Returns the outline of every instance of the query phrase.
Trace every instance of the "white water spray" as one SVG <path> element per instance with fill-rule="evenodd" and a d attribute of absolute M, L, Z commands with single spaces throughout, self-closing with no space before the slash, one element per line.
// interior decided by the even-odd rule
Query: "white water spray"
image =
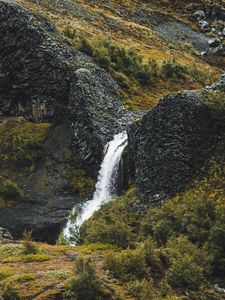
<path fill-rule="evenodd" d="M 94 212 L 100 209 L 101 205 L 110 201 L 115 193 L 116 183 L 118 176 L 119 165 L 122 153 L 127 144 L 127 135 L 125 131 L 114 136 L 114 139 L 108 143 L 105 147 L 104 152 L 104 158 L 100 170 L 96 186 L 95 187 L 95 192 L 93 196 L 93 199 L 86 202 L 78 213 L 74 222 L 71 217 L 68 221 L 66 227 L 64 230 L 64 236 L 70 240 L 72 230 L 78 230 L 82 224 L 92 216 Z"/>

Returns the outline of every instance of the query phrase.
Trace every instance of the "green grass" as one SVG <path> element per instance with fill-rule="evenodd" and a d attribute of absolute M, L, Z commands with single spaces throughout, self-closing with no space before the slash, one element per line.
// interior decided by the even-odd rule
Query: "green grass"
<path fill-rule="evenodd" d="M 51 257 L 50 255 L 42 254 L 28 254 L 28 255 L 10 256 L 6 258 L 3 259 L 3 262 L 8 263 L 25 262 L 42 262 L 47 261 L 51 259 Z"/>

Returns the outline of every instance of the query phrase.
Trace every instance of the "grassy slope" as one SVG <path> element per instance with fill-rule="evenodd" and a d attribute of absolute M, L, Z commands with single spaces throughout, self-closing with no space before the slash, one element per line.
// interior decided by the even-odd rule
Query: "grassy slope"
<path fill-rule="evenodd" d="M 210 66 L 204 61 L 196 55 L 194 50 L 183 45 L 169 45 L 157 35 L 153 33 L 150 27 L 141 25 L 133 21 L 129 16 L 136 10 L 143 6 L 143 2 L 139 1 L 109 1 L 109 5 L 103 7 L 104 1 L 100 1 L 92 2 L 84 0 L 73 1 L 79 4 L 79 10 L 65 9 L 58 5 L 54 5 L 54 1 L 47 0 L 39 1 L 42 3 L 38 8 L 33 2 L 26 0 L 17 0 L 32 10 L 41 14 L 51 20 L 58 30 L 62 32 L 67 28 L 75 29 L 77 35 L 84 37 L 90 41 L 102 39 L 108 39 L 127 49 L 130 48 L 135 48 L 142 57 L 146 60 L 150 58 L 156 60 L 160 66 L 162 59 L 175 58 L 180 62 L 189 66 L 195 64 L 201 70 L 208 74 L 212 81 L 216 81 L 220 73 L 218 70 Z M 128 107 L 146 110 L 156 103 L 159 98 L 164 95 L 186 89 L 197 89 L 202 88 L 200 84 L 194 80 L 189 78 L 186 82 L 172 82 L 164 78 L 159 78 L 155 85 L 144 88 L 138 84 L 134 80 L 130 80 L 130 91 L 122 90 L 125 97 L 125 103 Z M 173 11 L 170 6 L 165 6 L 161 5 L 161 1 L 146 1 L 145 5 L 155 13 L 162 12 L 169 14 L 173 13 L 176 18 L 180 18 L 184 21 L 183 15 L 178 11 L 175 16 Z M 123 8 L 127 15 L 122 17 L 118 11 L 119 8 Z"/>
<path fill-rule="evenodd" d="M 63 293 L 70 284 L 71 279 L 75 277 L 75 264 L 74 262 L 77 257 L 82 257 L 87 259 L 91 257 L 92 263 L 95 267 L 97 274 L 102 281 L 105 290 L 110 294 L 117 294 L 122 296 L 128 300 L 136 300 L 129 295 L 125 287 L 121 285 L 118 281 L 108 277 L 107 273 L 103 268 L 103 261 L 106 254 L 114 251 L 115 247 L 109 245 L 97 244 L 91 244 L 87 246 L 74 247 L 66 246 L 52 246 L 40 243 L 32 243 L 38 250 L 38 254 L 23 254 L 24 242 L 20 241 L 21 242 L 6 244 L 0 244 L 0 293 L 8 285 L 13 286 L 18 292 L 20 296 L 26 299 L 44 300 L 51 299 L 61 299 Z"/>
<path fill-rule="evenodd" d="M 112 247 L 97 245 L 91 245 L 74 248 L 66 246 L 51 246 L 44 244 L 35 244 L 39 249 L 39 254 L 30 256 L 22 255 L 21 251 L 23 247 L 21 243 L 17 244 L 0 245 L 0 287 L 9 284 L 18 288 L 20 294 L 28 298 L 39 300 L 58 299 L 68 285 L 70 280 L 73 276 L 74 258 L 79 255 L 91 257 L 94 263 L 99 276 L 107 287 L 114 290 L 117 294 L 121 294 L 125 299 L 134 300 L 127 291 L 126 287 L 122 283 L 115 279 L 110 278 L 103 269 L 103 261 L 106 254 L 114 251 Z M 93 16 L 96 18 L 93 20 L 79 16 L 75 17 L 71 15 L 70 11 L 61 10 L 61 8 L 47 0 L 42 0 L 47 4 L 38 8 L 31 1 L 25 0 L 17 0 L 26 6 L 51 20 L 59 31 L 62 31 L 68 26 L 76 29 L 77 33 L 84 36 L 90 40 L 107 37 L 126 48 L 134 47 L 146 58 L 154 58 L 160 63 L 164 58 L 175 57 L 182 63 L 189 64 L 196 63 L 201 69 L 211 73 L 213 79 L 218 78 L 219 72 L 210 66 L 194 54 L 192 49 L 184 49 L 176 46 L 174 50 L 156 35 L 148 28 L 116 15 L 114 7 L 123 7 L 127 9 L 135 9 L 139 7 L 141 1 L 110 1 L 113 5 L 113 9 L 107 8 L 102 8 L 101 6 L 90 4 L 91 1 L 79 0 L 80 5 Z M 195 82 L 191 81 L 183 83 L 172 83 L 168 80 L 160 79 L 155 86 L 148 89 L 143 89 L 134 82 L 131 82 L 132 90 L 130 93 L 124 91 L 126 102 L 129 106 L 146 110 L 156 103 L 157 99 L 163 95 L 185 89 L 200 88 L 201 86 Z M 212 168 L 212 175 L 208 175 L 209 181 L 207 181 L 212 199 L 222 193 L 221 181 L 214 164 Z M 198 179 L 194 186 L 187 190 L 187 194 L 178 195 L 176 199 L 171 199 L 171 203 L 176 203 L 187 197 L 197 190 L 199 194 L 204 193 L 205 185 L 205 180 Z M 152 9 L 160 11 L 166 11 L 174 14 L 174 7 L 171 3 L 175 1 L 158 1 L 154 0 L 148 4 Z M 182 8 L 188 1 L 176 1 L 176 8 Z M 115 21 L 117 25 L 117 29 L 113 29 L 108 26 L 109 20 Z M 213 192 L 215 185 L 219 186 L 218 195 Z M 179 10 L 176 14 L 176 18 L 183 18 Z M 179 299 L 172 295 L 169 299 Z M 99 4 L 105 1 L 98 1 Z"/>

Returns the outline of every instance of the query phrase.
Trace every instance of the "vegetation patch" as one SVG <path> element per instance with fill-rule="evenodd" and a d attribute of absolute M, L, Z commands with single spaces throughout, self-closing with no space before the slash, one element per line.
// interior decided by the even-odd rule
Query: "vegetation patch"
<path fill-rule="evenodd" d="M 12 161 L 19 167 L 28 170 L 32 170 L 37 160 L 43 158 L 43 149 L 42 144 L 47 135 L 50 128 L 52 124 L 46 123 L 34 123 L 23 120 L 17 120 L 17 118 L 9 118 L 0 123 L 0 161 Z"/>
<path fill-rule="evenodd" d="M 18 201 L 24 199 L 24 195 L 23 191 L 19 188 L 17 184 L 12 181 L 12 180 L 4 178 L 3 176 L 0 176 L 0 199 L 2 198 L 3 200 L 10 201 Z"/>
<path fill-rule="evenodd" d="M 70 188 L 73 192 L 77 193 L 82 197 L 87 195 L 93 192 L 94 190 L 95 184 L 95 180 L 87 175 L 85 171 L 81 169 L 73 170 L 70 169 L 66 171 L 64 175 L 67 180 L 68 180 Z"/>
<path fill-rule="evenodd" d="M 29 254 L 27 255 L 11 256 L 4 259 L 3 258 L 3 262 L 8 263 L 24 262 L 42 262 L 47 261 L 51 259 L 51 257 L 50 255 L 42 254 Z"/>

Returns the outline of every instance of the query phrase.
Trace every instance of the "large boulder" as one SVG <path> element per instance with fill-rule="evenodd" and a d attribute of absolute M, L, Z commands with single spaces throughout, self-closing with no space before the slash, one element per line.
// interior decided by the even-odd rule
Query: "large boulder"
<path fill-rule="evenodd" d="M 157 204 L 183 190 L 185 186 L 193 176 L 201 164 L 204 158 L 203 154 L 207 147 L 212 129 L 210 113 L 203 103 L 202 94 L 194 92 L 185 92 L 172 96 L 168 96 L 161 99 L 158 104 L 145 115 L 143 119 L 131 126 L 128 133 L 129 137 L 129 153 L 130 159 L 134 167 L 138 194 L 141 199 L 152 204 Z"/>
<path fill-rule="evenodd" d="M 14 1 L 2 0 L 0 2 L 0 101 L 0 110 L 4 113 L 13 114 L 22 114 L 36 120 L 45 119 L 53 119 L 59 115 L 62 115 L 68 105 L 69 99 L 69 89 L 70 71 L 69 64 L 73 61 L 74 53 L 70 47 L 61 41 L 59 36 L 53 26 L 44 19 L 37 15 L 35 15 L 25 8 Z"/>
<path fill-rule="evenodd" d="M 9 231 L 7 229 L 0 227 L 0 242 L 3 241 L 13 240 L 13 238 Z"/>
<path fill-rule="evenodd" d="M 103 70 L 95 66 L 91 66 L 88 68 L 80 68 L 75 71 L 75 79 L 71 85 L 71 98 L 73 105 L 73 119 L 74 141 L 76 151 L 79 153 L 81 159 L 92 165 L 99 164 L 101 160 L 103 149 L 106 143 L 112 139 L 114 135 L 126 129 L 128 125 L 133 121 L 134 114 L 122 108 L 122 99 L 118 87 L 109 75 Z"/>

